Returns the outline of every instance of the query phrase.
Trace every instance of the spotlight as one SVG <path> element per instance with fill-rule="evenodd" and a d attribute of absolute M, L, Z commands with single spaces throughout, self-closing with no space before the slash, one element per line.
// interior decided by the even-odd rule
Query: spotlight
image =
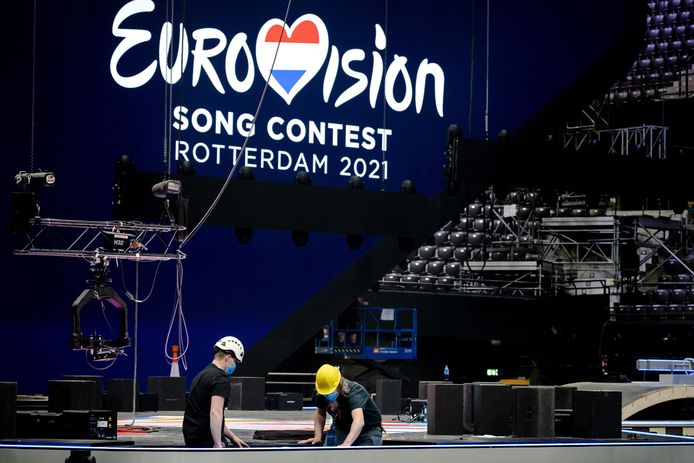
<path fill-rule="evenodd" d="M 15 175 L 15 182 L 16 186 L 26 188 L 24 189 L 36 188 L 43 186 L 52 186 L 55 182 L 55 175 L 51 172 L 36 172 L 30 173 L 23 171 L 21 171 Z"/>
<path fill-rule="evenodd" d="M 181 195 L 182 187 L 182 183 L 178 180 L 169 180 L 165 180 L 156 184 L 152 188 L 152 193 L 155 197 L 164 199 Z"/>
<path fill-rule="evenodd" d="M 497 136 L 497 140 L 501 142 L 510 142 L 511 140 L 511 134 L 506 129 L 502 129 L 498 132 Z"/>
<path fill-rule="evenodd" d="M 308 231 L 299 231 L 295 230 L 291 232 L 291 237 L 293 242 L 296 247 L 305 247 L 309 240 L 309 235 Z"/>
<path fill-rule="evenodd" d="M 195 165 L 190 161 L 187 160 L 182 162 L 178 165 L 178 171 L 179 175 L 187 175 L 191 176 L 195 175 L 196 171 Z"/>
<path fill-rule="evenodd" d="M 363 240 L 363 235 L 359 234 L 348 234 L 347 233 L 346 238 L 347 245 L 350 250 L 358 250 L 362 246 L 364 239 Z"/>
<path fill-rule="evenodd" d="M 401 187 L 401 192 L 406 193 L 415 193 L 416 191 L 415 185 L 413 181 L 409 179 L 407 179 L 402 182 Z"/>
<path fill-rule="evenodd" d="M 135 165 L 133 159 L 128 155 L 123 155 L 116 161 L 115 168 L 115 175 L 118 176 L 126 175 L 132 173 L 135 169 Z"/>
<path fill-rule="evenodd" d="M 36 200 L 36 193 L 32 191 L 22 191 L 18 192 L 11 192 L 11 223 L 10 228 L 12 232 L 23 234 L 27 233 L 31 226 L 30 221 L 40 215 L 40 208 Z"/>
<path fill-rule="evenodd" d="M 254 180 L 255 178 L 254 173 L 252 168 L 248 166 L 242 166 L 239 170 L 239 177 L 244 180 Z"/>
<path fill-rule="evenodd" d="M 460 127 L 456 124 L 451 124 L 447 130 L 446 145 L 444 153 L 444 162 L 443 169 L 446 188 L 446 192 L 449 194 L 457 193 L 460 181 L 459 174 L 459 157 L 461 134 Z"/>
<path fill-rule="evenodd" d="M 301 185 L 311 185 L 312 180 L 308 172 L 304 171 L 299 171 L 296 176 L 295 181 L 296 184 Z"/>
<path fill-rule="evenodd" d="M 252 238 L 253 234 L 253 229 L 248 227 L 235 227 L 235 235 L 238 242 L 242 244 L 246 244 L 250 242 Z"/>
<path fill-rule="evenodd" d="M 354 175 L 355 176 L 351 176 L 349 180 L 348 185 L 351 189 L 363 189 L 364 187 L 363 179 L 361 177 Z"/>

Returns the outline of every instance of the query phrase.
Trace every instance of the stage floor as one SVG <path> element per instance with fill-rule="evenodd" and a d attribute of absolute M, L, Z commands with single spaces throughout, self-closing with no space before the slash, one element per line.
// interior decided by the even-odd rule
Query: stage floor
<path fill-rule="evenodd" d="M 225 412 L 225 424 L 238 436 L 252 446 L 297 445 L 297 439 L 290 436 L 312 435 L 315 409 L 305 409 L 300 411 L 252 411 L 234 410 Z M 120 412 L 118 419 L 118 441 L 132 441 L 135 446 L 184 446 L 181 429 L 183 416 L 183 412 L 169 411 L 171 412 L 136 413 L 133 420 L 133 412 Z M 422 442 L 427 440 L 427 424 L 422 422 L 407 422 L 407 416 L 393 416 L 383 415 L 383 424 L 385 431 L 384 440 Z M 430 436 L 432 442 L 448 438 L 459 440 L 460 436 Z M 280 437 L 283 431 L 287 434 L 287 438 Z M 272 439 L 258 438 L 272 435 Z"/>
<path fill-rule="evenodd" d="M 540 442 L 562 444 L 589 443 L 595 441 L 616 443 L 620 442 L 678 440 L 693 441 L 692 437 L 687 437 L 688 432 L 679 432 L 682 436 L 669 436 L 662 433 L 675 428 L 662 426 L 661 434 L 647 431 L 658 428 L 656 424 L 635 426 L 624 426 L 622 439 L 581 439 L 569 437 L 541 438 L 518 438 L 503 436 L 474 435 L 470 434 L 458 435 L 432 435 L 427 433 L 427 422 L 413 421 L 409 415 L 383 415 L 383 445 L 498 444 L 502 443 L 519 444 L 526 442 L 533 443 Z M 315 409 L 306 408 L 300 411 L 257 411 L 229 410 L 225 411 L 225 422 L 232 431 L 252 447 L 298 446 L 298 440 L 313 436 L 313 420 Z M 160 412 L 118 412 L 118 432 L 116 440 L 84 441 L 86 445 L 99 446 L 168 447 L 184 447 L 184 442 L 181 429 L 184 412 L 176 411 L 162 411 Z M 53 439 L 9 439 L 2 443 L 38 444 L 47 443 L 80 443 L 79 440 L 64 441 Z"/>

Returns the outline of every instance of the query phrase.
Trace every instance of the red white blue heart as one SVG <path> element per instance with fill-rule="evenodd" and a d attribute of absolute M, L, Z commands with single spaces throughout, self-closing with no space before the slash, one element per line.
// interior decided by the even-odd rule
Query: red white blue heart
<path fill-rule="evenodd" d="M 274 18 L 266 22 L 261 28 L 258 34 L 256 44 L 256 63 L 261 74 L 272 88 L 289 104 L 304 86 L 315 76 L 322 66 L 327 55 L 329 44 L 327 28 L 318 16 L 311 14 L 307 14 L 298 18 L 290 27 L 286 27 L 280 19 Z"/>

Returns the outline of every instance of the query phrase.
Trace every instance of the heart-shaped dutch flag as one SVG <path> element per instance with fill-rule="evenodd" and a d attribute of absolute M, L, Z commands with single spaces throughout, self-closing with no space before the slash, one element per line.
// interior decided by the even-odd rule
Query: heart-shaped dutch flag
<path fill-rule="evenodd" d="M 317 73 L 322 66 L 327 55 L 329 45 L 327 28 L 318 16 L 311 14 L 307 14 L 300 17 L 289 27 L 284 27 L 281 19 L 274 18 L 266 22 L 261 28 L 258 34 L 256 44 L 256 63 L 261 74 L 272 88 L 289 104 L 298 93 Z"/>

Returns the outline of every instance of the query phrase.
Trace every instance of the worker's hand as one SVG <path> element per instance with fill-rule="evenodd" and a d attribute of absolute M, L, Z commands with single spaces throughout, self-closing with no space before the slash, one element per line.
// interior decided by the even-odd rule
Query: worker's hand
<path fill-rule="evenodd" d="M 231 438 L 231 441 L 235 446 L 240 447 L 249 447 L 249 445 L 235 435 Z"/>
<path fill-rule="evenodd" d="M 215 443 L 213 446 L 213 448 L 225 448 L 225 445 L 222 443 Z"/>
<path fill-rule="evenodd" d="M 321 443 L 321 439 L 315 437 L 307 439 L 298 441 L 298 444 L 301 445 L 314 445 L 319 444 Z"/>

